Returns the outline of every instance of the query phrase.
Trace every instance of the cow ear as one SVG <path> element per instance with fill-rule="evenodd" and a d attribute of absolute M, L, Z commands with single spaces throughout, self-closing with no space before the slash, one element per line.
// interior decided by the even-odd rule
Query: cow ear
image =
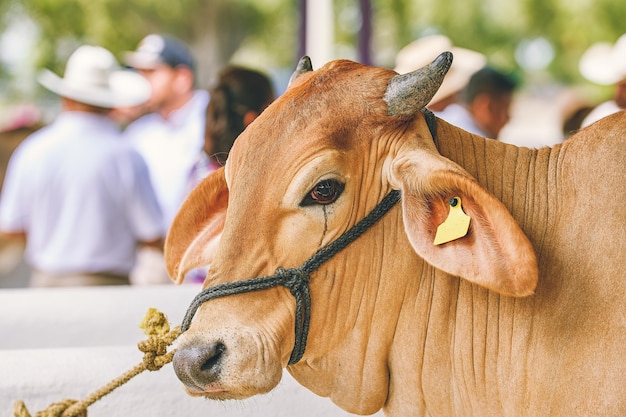
<path fill-rule="evenodd" d="M 209 265 L 219 242 L 223 228 L 228 204 L 228 190 L 224 175 L 224 168 L 222 167 L 205 178 L 189 195 L 181 207 L 168 232 L 165 243 L 164 252 L 167 271 L 172 279 L 178 284 L 182 283 L 185 274 L 194 268 Z"/>
<path fill-rule="evenodd" d="M 533 293 L 538 279 L 538 267 L 535 253 L 532 245 L 506 207 L 459 166 L 431 150 L 419 148 L 397 156 L 392 163 L 392 181 L 400 186 L 402 193 L 402 207 L 405 230 L 416 253 L 432 265 L 450 274 L 508 296 L 526 296 Z"/>

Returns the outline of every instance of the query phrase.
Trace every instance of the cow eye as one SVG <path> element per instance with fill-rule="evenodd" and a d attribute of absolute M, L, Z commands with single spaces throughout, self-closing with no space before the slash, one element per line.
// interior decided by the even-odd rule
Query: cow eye
<path fill-rule="evenodd" d="M 303 206 L 307 206 L 316 204 L 325 205 L 335 202 L 342 192 L 345 185 L 335 180 L 330 179 L 321 181 L 314 186 L 306 197 L 302 201 L 300 205 Z"/>

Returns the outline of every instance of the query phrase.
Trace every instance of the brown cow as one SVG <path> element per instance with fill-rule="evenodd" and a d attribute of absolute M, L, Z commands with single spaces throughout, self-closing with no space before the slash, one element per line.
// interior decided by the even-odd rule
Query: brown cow
<path fill-rule="evenodd" d="M 406 76 L 341 59 L 313 72 L 304 59 L 285 94 L 277 100 L 237 139 L 225 168 L 209 176 L 187 199 L 170 231 L 165 249 L 169 271 L 178 281 L 195 265 L 211 264 L 203 293 L 227 297 L 196 299 L 197 315 L 179 343 L 173 366 L 189 393 L 216 399 L 238 399 L 270 391 L 279 383 L 284 366 L 303 385 L 352 413 L 369 414 L 381 409 L 390 416 L 626 416 L 626 188 L 626 113 L 609 117 L 552 148 L 527 149 L 472 135 L 422 111 L 449 67 L 450 55 L 445 53 L 429 66 Z M 338 253 L 314 268 L 298 267 L 369 214 L 393 190 L 401 191 L 401 205 L 386 205 L 387 213 Z M 229 286 L 241 287 L 262 283 L 255 291 L 229 295 Z M 310 328 L 307 340 L 307 295 L 310 287 Z M 298 298 L 296 311 L 290 290 Z"/>

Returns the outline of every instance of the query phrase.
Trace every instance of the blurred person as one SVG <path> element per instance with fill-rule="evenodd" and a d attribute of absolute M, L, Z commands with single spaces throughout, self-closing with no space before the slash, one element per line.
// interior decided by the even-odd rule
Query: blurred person
<path fill-rule="evenodd" d="M 510 119 L 510 108 L 512 103 L 514 91 L 517 85 L 514 79 L 490 66 L 485 66 L 472 75 L 462 95 L 462 104 L 454 104 L 449 106 L 437 115 L 452 124 L 462 128 L 468 132 L 488 138 L 497 139 L 500 132 Z"/>
<path fill-rule="evenodd" d="M 613 98 L 599 104 L 592 109 L 583 120 L 580 127 L 586 127 L 599 120 L 616 112 L 626 110 L 626 72 L 623 78 L 616 82 L 614 86 Z"/>
<path fill-rule="evenodd" d="M 196 88 L 195 69 L 195 60 L 188 46 L 180 40 L 168 35 L 151 34 L 142 39 L 135 52 L 126 52 L 124 59 L 126 65 L 136 70 L 148 80 L 152 88 L 152 94 L 142 110 L 148 113 L 129 123 L 124 134 L 146 160 L 161 209 L 163 213 L 163 224 L 166 231 L 188 193 L 187 180 L 190 171 L 204 143 L 205 118 L 209 95 L 207 91 Z M 131 275 L 132 284 L 170 284 L 162 253 L 151 248 L 146 248 L 140 252 L 138 265 Z"/>
<path fill-rule="evenodd" d="M 216 85 L 210 89 L 211 99 L 207 109 L 204 146 L 191 170 L 189 177 L 189 190 L 193 189 L 202 179 L 226 163 L 227 156 L 236 139 L 250 123 L 254 121 L 275 98 L 274 88 L 269 77 L 262 72 L 238 66 L 228 66 L 219 73 Z M 190 271 L 186 277 L 187 282 L 203 282 L 207 272 L 207 268 L 201 267 Z"/>
<path fill-rule="evenodd" d="M 230 150 L 235 140 L 244 130 L 275 98 L 274 88 L 269 77 L 263 73 L 255 70 L 238 66 L 228 66 L 220 72 L 216 85 L 210 89 L 211 99 L 207 108 L 206 121 L 204 139 L 204 145 L 190 173 L 190 186 L 194 186 L 211 172 L 224 165 Z"/>
<path fill-rule="evenodd" d="M 43 126 L 40 110 L 33 105 L 19 105 L 8 112 L 10 115 L 8 121 L 0 130 L 0 185 L 3 183 L 9 161 L 14 151 L 22 141 Z M 30 268 L 23 258 L 23 242 L 0 233 L 0 287 L 27 287 L 30 276 Z"/>
<path fill-rule="evenodd" d="M 591 110 L 581 123 L 581 127 L 586 127 L 598 120 L 619 111 L 626 110 L 626 34 L 622 34 L 615 44 L 611 44 L 606 42 L 598 42 L 589 47 L 581 57 L 579 64 L 579 69 L 582 75 L 588 80 L 601 85 L 614 85 L 613 98 L 599 104 Z"/>
<path fill-rule="evenodd" d="M 75 50 L 68 60 L 63 79 L 47 69 L 37 78 L 41 85 L 60 96 L 62 111 L 54 121 L 26 138 L 11 156 L 0 200 L 0 231 L 5 235 L 25 241 L 25 258 L 32 267 L 31 286 L 119 285 L 129 284 L 129 275 L 135 263 L 137 246 L 162 247 L 164 232 L 162 217 L 145 162 L 123 137 L 117 125 L 109 116 L 112 108 L 119 106 L 132 106 L 146 101 L 150 94 L 150 86 L 144 78 L 133 72 L 121 70 L 113 55 L 105 48 L 85 45 Z"/>
<path fill-rule="evenodd" d="M 136 106 L 132 106 L 118 107 L 111 110 L 110 116 L 123 130 L 131 123 L 147 113 L 147 106 L 143 105 L 138 105 Z"/>
<path fill-rule="evenodd" d="M 135 69 L 148 80 L 152 88 L 152 95 L 145 105 L 148 113 L 129 124 L 125 130 L 125 135 L 137 149 L 147 162 L 160 205 L 163 211 L 165 228 L 169 226 L 186 195 L 186 177 L 204 143 L 205 117 L 210 94 L 205 90 L 196 89 L 195 72 L 195 61 L 188 46 L 179 40 L 168 35 L 150 34 L 141 41 L 136 51 L 125 53 L 125 64 Z"/>
<path fill-rule="evenodd" d="M 400 74 L 408 73 L 428 65 L 443 52 L 448 51 L 453 52 L 453 62 L 440 87 L 427 106 L 427 108 L 436 113 L 443 111 L 448 105 L 460 102 L 460 93 L 467 84 L 471 76 L 486 64 L 486 57 L 481 53 L 468 49 L 453 46 L 452 41 L 444 35 L 437 34 L 422 37 L 412 42 L 399 51 L 396 57 L 396 66 L 394 70 Z"/>
<path fill-rule="evenodd" d="M 33 105 L 19 105 L 9 111 L 9 117 L 6 124 L 0 127 L 0 184 L 4 182 L 4 178 L 10 157 L 19 144 L 26 138 L 43 126 L 41 111 Z"/>

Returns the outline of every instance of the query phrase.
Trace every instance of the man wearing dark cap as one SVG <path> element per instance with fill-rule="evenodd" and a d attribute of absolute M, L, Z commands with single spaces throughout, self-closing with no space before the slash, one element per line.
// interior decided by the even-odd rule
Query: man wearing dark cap
<path fill-rule="evenodd" d="M 125 131 L 126 136 L 146 160 L 157 196 L 164 216 L 164 228 L 168 228 L 188 192 L 187 179 L 194 163 L 204 144 L 204 127 L 209 96 L 207 91 L 195 89 L 195 64 L 194 59 L 187 45 L 177 39 L 167 35 L 150 34 L 141 41 L 136 51 L 126 53 L 124 60 L 125 64 L 141 73 L 149 82 L 152 88 L 152 95 L 146 105 L 149 112 L 128 125 Z M 151 279 L 158 274 L 153 271 L 147 274 Z M 142 277 L 135 280 L 142 281 Z"/>

